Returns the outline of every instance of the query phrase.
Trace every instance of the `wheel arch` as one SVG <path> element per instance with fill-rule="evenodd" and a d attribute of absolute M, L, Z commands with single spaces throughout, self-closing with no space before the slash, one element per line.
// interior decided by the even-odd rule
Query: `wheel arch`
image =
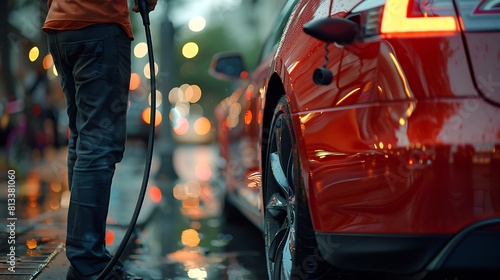
<path fill-rule="evenodd" d="M 291 94 L 279 74 L 274 71 L 269 80 L 265 98 L 265 103 L 263 111 L 261 143 L 261 148 L 260 152 L 261 154 L 260 167 L 263 173 L 264 171 L 264 166 L 267 160 L 267 143 L 275 108 L 278 104 L 280 99 L 286 95 L 290 106 L 290 110 L 295 107 L 289 102 L 294 102 L 294 98 L 289 95 Z M 305 169 L 309 170 L 308 166 L 304 166 L 309 162 L 307 156 L 299 149 L 299 154 L 301 166 L 301 170 Z M 304 189 L 302 190 L 306 196 L 305 197 L 309 206 L 309 200 L 310 196 L 309 191 L 309 178 L 303 178 Z M 297 127 L 295 123 L 292 127 L 295 133 L 295 141 L 300 142 L 301 136 L 301 131 L 297 131 Z M 265 186 L 262 184 L 262 193 L 265 193 Z M 290 111 L 293 115 L 296 112 Z"/>
<path fill-rule="evenodd" d="M 273 73 L 270 78 L 266 92 L 264 110 L 262 122 L 261 148 L 261 170 L 263 170 L 263 165 L 267 159 L 266 155 L 267 153 L 267 143 L 269 135 L 270 128 L 275 109 L 279 101 L 282 96 L 286 95 L 286 91 L 284 87 L 281 79 L 277 73 Z"/>

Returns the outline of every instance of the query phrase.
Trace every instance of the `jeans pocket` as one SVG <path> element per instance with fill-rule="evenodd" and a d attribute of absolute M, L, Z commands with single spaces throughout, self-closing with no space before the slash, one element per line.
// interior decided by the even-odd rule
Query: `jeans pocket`
<path fill-rule="evenodd" d="M 114 30 L 113 28 L 114 35 L 116 38 L 130 43 L 132 40 L 128 35 L 126 31 L 121 27 L 118 25 L 113 26 Z"/>
<path fill-rule="evenodd" d="M 103 57 L 103 40 L 90 40 L 88 41 L 84 41 L 65 44 L 66 56 L 67 61 L 73 64 L 73 74 L 76 82 L 84 82 L 95 78 L 101 75 L 102 71 Z"/>

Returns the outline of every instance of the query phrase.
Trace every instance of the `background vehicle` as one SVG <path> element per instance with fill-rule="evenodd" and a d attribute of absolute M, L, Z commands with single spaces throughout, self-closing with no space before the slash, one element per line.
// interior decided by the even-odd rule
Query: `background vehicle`
<path fill-rule="evenodd" d="M 443 0 L 439 1 L 397 0 L 378 1 L 300 0 L 286 3 L 274 32 L 266 43 L 258 66 L 216 110 L 220 154 L 225 160 L 224 175 L 228 191 L 228 200 L 264 231 L 270 279 L 319 278 L 332 266 L 338 269 L 401 275 L 415 275 L 425 271 L 500 270 L 500 135 L 500 25 L 500 5 L 498 1 Z M 245 70 L 237 53 L 215 55 L 211 69 L 218 77 L 240 79 Z"/>

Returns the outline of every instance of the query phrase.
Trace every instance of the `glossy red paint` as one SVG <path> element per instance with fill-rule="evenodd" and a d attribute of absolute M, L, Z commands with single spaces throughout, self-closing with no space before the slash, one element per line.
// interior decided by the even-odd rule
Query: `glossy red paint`
<path fill-rule="evenodd" d="M 218 130 L 218 142 L 220 154 L 225 163 L 222 171 L 227 191 L 234 194 L 241 199 L 241 204 L 246 206 L 249 211 L 248 217 L 256 226 L 261 227 L 260 216 L 259 212 L 262 204 L 260 193 L 260 181 L 255 179 L 255 172 L 260 173 L 260 163 L 262 128 L 263 95 L 268 81 L 268 75 L 271 70 L 272 54 L 269 54 L 261 64 L 257 67 L 249 78 L 243 81 L 240 87 L 218 105 L 215 112 Z M 248 120 L 248 115 L 253 116 Z"/>
<path fill-rule="evenodd" d="M 496 172 L 500 169 L 500 121 L 500 108 L 494 107 L 478 98 L 468 98 L 455 100 L 407 102 L 395 102 L 387 104 L 359 106 L 325 111 L 307 116 L 307 121 L 303 127 L 304 144 L 309 162 L 310 178 L 310 193 L 314 202 L 315 230 L 323 232 L 403 234 L 445 234 L 454 233 L 475 222 L 500 215 L 500 179 Z M 415 106 L 411 116 L 407 117 L 405 113 L 410 106 Z M 299 118 L 304 119 L 306 115 L 301 114 Z"/>

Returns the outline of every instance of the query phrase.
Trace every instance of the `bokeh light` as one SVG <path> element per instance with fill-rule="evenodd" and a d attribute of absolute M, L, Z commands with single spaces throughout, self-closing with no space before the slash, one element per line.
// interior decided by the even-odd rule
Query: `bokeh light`
<path fill-rule="evenodd" d="M 183 116 L 184 117 L 188 116 L 188 115 L 190 111 L 190 107 L 189 103 L 185 102 L 182 102 L 178 101 L 175 106 L 175 110 L 176 110 L 179 116 Z"/>
<path fill-rule="evenodd" d="M 105 233 L 105 241 L 106 245 L 110 246 L 111 245 L 113 244 L 115 239 L 115 235 L 113 231 L 111 230 L 106 230 Z"/>
<path fill-rule="evenodd" d="M 179 92 L 180 88 L 179 87 L 175 87 L 171 89 L 168 96 L 169 101 L 171 104 L 175 104 L 179 99 Z"/>
<path fill-rule="evenodd" d="M 148 47 L 146 43 L 144 42 L 139 42 L 134 48 L 134 54 L 137 58 L 141 58 L 147 55 L 148 51 Z"/>
<path fill-rule="evenodd" d="M 174 198 L 175 198 L 180 201 L 186 198 L 187 196 L 184 191 L 183 188 L 184 184 L 177 184 L 173 189 L 173 194 Z"/>
<path fill-rule="evenodd" d="M 183 135 L 187 133 L 189 130 L 189 123 L 187 119 L 183 117 L 179 117 L 176 121 L 175 124 L 174 129 L 173 127 L 175 133 L 179 135 Z"/>
<path fill-rule="evenodd" d="M 179 87 L 178 96 L 179 101 L 183 102 L 187 102 L 189 101 L 187 97 L 187 91 L 190 86 L 189 84 L 183 84 Z"/>
<path fill-rule="evenodd" d="M 151 77 L 150 69 L 150 65 L 151 64 L 147 63 L 144 68 L 144 76 L 148 79 L 152 78 Z M 158 73 L 158 66 L 156 62 L 155 62 L 154 66 L 155 72 L 155 77 Z"/>
<path fill-rule="evenodd" d="M 181 235 L 181 241 L 184 246 L 193 247 L 198 246 L 198 245 L 200 242 L 200 238 L 198 232 L 194 229 L 186 229 L 188 230 L 184 230 Z"/>
<path fill-rule="evenodd" d="M 190 85 L 186 90 L 186 96 L 189 96 L 188 102 L 194 103 L 198 102 L 201 98 L 202 92 L 201 93 L 201 88 L 197 85 Z"/>
<path fill-rule="evenodd" d="M 204 17 L 200 16 L 196 16 L 192 18 L 191 18 L 188 24 L 189 29 L 194 32 L 199 32 L 203 30 L 206 26 L 206 21 Z"/>
<path fill-rule="evenodd" d="M 151 122 L 151 108 L 145 108 L 142 114 L 142 118 L 143 120 L 146 124 L 150 124 Z M 161 124 L 162 120 L 162 116 L 159 110 L 155 109 L 155 127 Z"/>
<path fill-rule="evenodd" d="M 199 52 L 199 48 L 197 44 L 193 42 L 189 42 L 185 44 L 182 49 L 182 53 L 184 57 L 190 59 L 190 58 L 194 58 L 198 53 Z"/>
<path fill-rule="evenodd" d="M 35 239 L 30 239 L 26 240 L 26 245 L 29 250 L 32 250 L 37 248 L 37 240 Z"/>
<path fill-rule="evenodd" d="M 189 268 L 187 273 L 189 278 L 194 279 L 204 279 L 208 278 L 208 274 L 205 268 Z"/>
<path fill-rule="evenodd" d="M 42 64 L 43 68 L 46 70 L 50 68 L 52 65 L 53 67 L 53 58 L 51 54 L 47 54 L 43 59 Z"/>
<path fill-rule="evenodd" d="M 194 124 L 194 129 L 197 134 L 201 136 L 205 135 L 209 133 L 211 129 L 211 124 L 209 120 L 205 117 L 201 117 L 197 119 Z"/>
<path fill-rule="evenodd" d="M 181 184 L 177 184 L 173 189 L 173 196 L 178 200 L 185 200 L 189 198 L 197 198 L 200 196 L 201 192 L 201 188 L 200 184 L 196 181 L 189 181 L 189 182 Z"/>
<path fill-rule="evenodd" d="M 252 114 L 251 110 L 247 110 L 247 112 L 245 114 L 244 119 L 246 125 L 247 123 L 247 125 L 251 123 L 253 115 Z"/>
<path fill-rule="evenodd" d="M 29 52 L 29 60 L 32 62 L 36 61 L 38 59 L 40 52 L 38 47 L 34 46 Z"/>
<path fill-rule="evenodd" d="M 132 90 L 136 90 L 140 85 L 140 78 L 139 74 L 135 73 L 132 73 L 131 76 L 130 80 L 130 84 L 129 89 Z"/>
<path fill-rule="evenodd" d="M 149 189 L 149 196 L 153 202 L 158 203 L 162 200 L 162 193 L 159 187 L 155 186 L 151 186 Z"/>
<path fill-rule="evenodd" d="M 157 108 L 161 105 L 162 101 L 162 95 L 160 91 L 156 90 L 156 108 Z M 151 105 L 151 92 L 148 96 L 148 100 L 150 107 Z"/>

